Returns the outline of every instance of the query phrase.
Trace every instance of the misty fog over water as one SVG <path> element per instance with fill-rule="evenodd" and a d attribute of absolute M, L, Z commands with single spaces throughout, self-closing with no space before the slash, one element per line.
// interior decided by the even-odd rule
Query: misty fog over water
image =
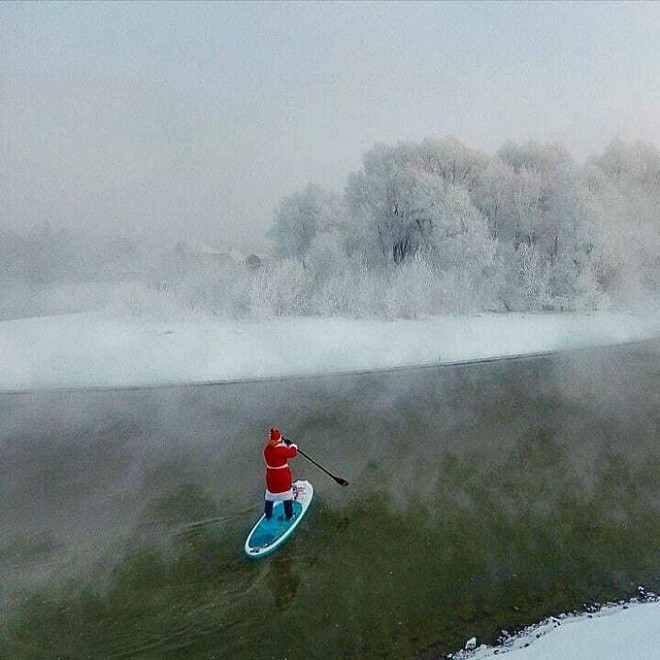
<path fill-rule="evenodd" d="M 659 346 L 649 343 L 492 364 L 280 382 L 119 392 L 77 392 L 2 396 L 2 498 L 0 568 L 3 574 L 1 654 L 25 658 L 40 653 L 108 655 L 123 653 L 160 657 L 176 650 L 177 657 L 204 657 L 205 649 L 229 655 L 294 652 L 317 658 L 319 634 L 334 652 L 406 657 L 422 649 L 450 652 L 475 633 L 483 640 L 550 614 L 632 594 L 639 583 L 657 589 L 660 458 L 657 447 Z M 251 564 L 241 556 L 242 540 L 262 507 L 262 434 L 276 423 L 314 458 L 351 482 L 344 490 L 300 457 L 294 463 L 294 475 L 312 480 L 317 494 L 309 519 L 291 543 L 271 563 Z M 306 626 L 292 638 L 284 622 L 305 614 Z"/>
<path fill-rule="evenodd" d="M 120 346 L 119 333 L 155 346 L 154 356 L 180 366 L 171 388 L 43 391 L 0 394 L 0 657 L 320 657 L 436 658 L 459 648 L 472 635 L 486 642 L 547 616 L 660 587 L 660 345 L 659 340 L 487 363 L 203 386 L 182 382 L 184 362 L 211 352 L 233 359 L 198 323 L 190 341 L 169 342 L 170 322 L 248 320 L 273 333 L 273 318 L 390 320 L 564 314 L 591 321 L 596 311 L 631 312 L 653 329 L 660 302 L 660 99 L 658 92 L 660 3 L 379 2 L 299 3 L 3 2 L 0 6 L 0 320 L 4 331 L 0 363 L 46 372 L 37 358 L 36 335 L 55 372 L 96 376 L 92 365 L 66 349 L 82 346 L 83 321 L 93 319 L 86 337 L 95 354 Z M 250 564 L 241 554 L 243 539 L 262 509 L 262 437 L 273 424 L 352 485 L 343 490 L 299 456 L 293 473 L 314 482 L 316 500 L 295 538 L 270 561 Z M 348 331 L 333 337 L 340 351 L 356 350 Z M 362 344 L 361 357 L 380 349 Z"/>

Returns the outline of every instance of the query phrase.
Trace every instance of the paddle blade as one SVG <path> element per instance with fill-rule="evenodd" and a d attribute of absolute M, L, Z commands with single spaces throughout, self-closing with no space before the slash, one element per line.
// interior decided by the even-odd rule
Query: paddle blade
<path fill-rule="evenodd" d="M 349 482 L 346 480 L 342 478 L 338 477 L 334 477 L 335 482 L 344 487 L 345 487 L 349 485 Z"/>

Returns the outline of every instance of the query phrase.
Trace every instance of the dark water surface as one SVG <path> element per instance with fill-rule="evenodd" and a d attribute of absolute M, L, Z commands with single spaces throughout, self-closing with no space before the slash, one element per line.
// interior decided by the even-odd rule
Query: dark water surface
<path fill-rule="evenodd" d="M 429 368 L 376 374 L 232 385 L 107 392 L 67 392 L 0 396 L 0 658 L 375 658 L 441 657 L 476 635 L 483 643 L 549 615 L 633 594 L 639 584 L 660 589 L 660 342 L 455 368 Z M 260 512 L 262 500 L 262 440 L 271 425 L 279 425 L 313 457 L 352 484 L 343 489 L 301 457 L 294 462 L 295 474 L 315 483 L 316 497 L 296 536 L 280 553 L 256 563 L 242 556 L 244 538 Z"/>

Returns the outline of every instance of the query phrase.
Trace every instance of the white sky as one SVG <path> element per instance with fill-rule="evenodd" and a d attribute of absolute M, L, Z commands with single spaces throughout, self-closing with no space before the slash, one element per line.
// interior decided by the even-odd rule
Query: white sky
<path fill-rule="evenodd" d="M 453 135 L 471 146 L 493 152 L 505 139 L 563 142 L 579 160 L 603 148 L 613 137 L 648 140 L 660 146 L 660 2 L 602 2 L 439 2 L 406 2 L 244 2 L 145 2 L 0 2 L 0 227 L 26 227 L 42 222 L 91 230 L 115 228 L 129 236 L 169 242 L 188 237 L 218 245 L 228 241 L 242 248 L 264 248 L 260 238 L 271 222 L 273 205 L 311 180 L 341 191 L 349 173 L 360 168 L 362 154 L 376 142 Z"/>

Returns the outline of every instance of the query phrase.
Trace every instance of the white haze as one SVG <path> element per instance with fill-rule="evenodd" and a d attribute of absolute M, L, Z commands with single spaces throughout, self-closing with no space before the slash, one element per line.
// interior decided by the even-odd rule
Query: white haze
<path fill-rule="evenodd" d="M 131 239 L 170 245 L 185 237 L 226 248 L 231 242 L 244 250 L 264 250 L 275 204 L 310 181 L 340 191 L 362 156 L 378 140 L 388 143 L 454 135 L 470 146 L 492 153 L 505 141 L 563 142 L 581 162 L 618 137 L 629 143 L 641 139 L 660 147 L 660 91 L 658 87 L 660 4 L 649 2 L 532 3 L 522 2 L 158 3 L 0 2 L 0 187 L 0 226 L 23 232 L 45 223 L 89 234 L 116 232 Z"/>

